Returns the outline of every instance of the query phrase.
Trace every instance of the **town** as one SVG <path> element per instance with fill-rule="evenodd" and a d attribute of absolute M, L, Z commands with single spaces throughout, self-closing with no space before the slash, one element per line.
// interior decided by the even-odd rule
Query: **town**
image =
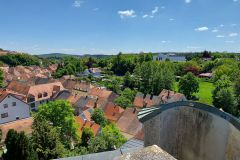
<path fill-rule="evenodd" d="M 16 156 L 12 153 L 8 155 L 9 150 L 5 153 L 5 146 L 11 145 L 10 136 L 22 136 L 32 141 L 33 147 L 37 152 L 28 154 L 34 154 L 45 159 L 68 157 L 115 150 L 119 148 L 130 149 L 143 148 L 145 141 L 149 137 L 150 131 L 145 133 L 143 122 L 147 121 L 143 117 L 154 111 L 156 107 L 175 103 L 195 101 L 203 105 L 213 105 L 223 112 L 227 112 L 239 118 L 240 111 L 238 98 L 240 83 L 239 77 L 234 75 L 239 74 L 239 54 L 213 53 L 206 51 L 198 53 L 174 54 L 165 53 L 155 54 L 151 53 L 125 54 L 120 53 L 116 56 L 97 57 L 78 57 L 70 56 L 59 58 L 53 56 L 46 58 L 8 51 L 0 56 L 2 62 L 1 73 L 1 116 L 0 123 L 3 156 Z M 22 144 L 21 139 L 14 139 L 17 143 Z M 204 89 L 204 94 L 200 92 Z M 206 86 L 210 88 L 201 88 Z M 50 143 L 50 146 L 45 143 Z"/>

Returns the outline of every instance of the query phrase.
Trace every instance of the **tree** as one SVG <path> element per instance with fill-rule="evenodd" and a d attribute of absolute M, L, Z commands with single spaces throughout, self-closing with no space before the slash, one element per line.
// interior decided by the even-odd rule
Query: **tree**
<path fill-rule="evenodd" d="M 219 91 L 214 94 L 213 95 L 213 105 L 218 108 L 222 108 L 224 111 L 234 115 L 236 115 L 236 110 L 234 98 L 232 91 L 231 92 L 230 88 L 221 88 Z"/>
<path fill-rule="evenodd" d="M 100 136 L 105 140 L 107 150 L 112 150 L 118 148 L 124 143 L 126 142 L 126 140 L 122 135 L 119 130 L 116 126 L 115 124 L 110 124 L 106 126 L 102 129 L 102 132 Z"/>
<path fill-rule="evenodd" d="M 3 159 L 6 160 L 12 160 L 16 159 L 21 160 L 38 160 L 36 152 L 34 152 L 33 148 L 30 141 L 26 135 L 25 136 L 24 132 L 17 133 L 15 130 L 11 129 L 10 129 L 7 134 L 5 141 L 5 143 L 7 151 L 4 155 L 3 153 Z"/>
<path fill-rule="evenodd" d="M 90 139 L 94 137 L 94 134 L 92 130 L 90 129 L 92 128 L 84 128 L 82 134 L 81 138 L 82 142 L 81 140 L 81 146 L 86 147 L 88 147 L 88 142 L 89 144 Z"/>
<path fill-rule="evenodd" d="M 108 121 L 105 116 L 103 110 L 99 108 L 97 108 L 93 111 L 95 112 L 91 115 L 91 119 L 96 123 L 102 126 L 103 127 L 107 125 Z"/>
<path fill-rule="evenodd" d="M 91 138 L 88 144 L 88 149 L 90 153 L 94 153 L 106 151 L 107 147 L 106 145 L 106 141 L 104 140 L 102 136 L 96 136 L 98 137 Z"/>
<path fill-rule="evenodd" d="M 42 118 L 36 115 L 34 118 L 34 122 L 32 128 L 33 128 L 32 137 L 33 146 L 36 151 L 38 155 L 39 159 L 46 160 L 50 159 L 54 159 L 58 158 L 63 157 L 65 150 L 63 145 L 60 141 L 60 135 L 57 130 L 57 128 L 54 128 L 49 122 Z"/>
<path fill-rule="evenodd" d="M 180 79 L 179 84 L 179 92 L 183 93 L 188 99 L 191 99 L 193 95 L 193 93 L 197 93 L 199 89 L 199 83 L 196 77 L 190 72 L 188 72 L 185 76 Z"/>
<path fill-rule="evenodd" d="M 0 87 L 2 88 L 4 85 L 4 74 L 2 70 L 0 68 Z"/>
<path fill-rule="evenodd" d="M 240 77 L 239 77 L 235 80 L 234 85 L 234 93 L 236 98 L 237 104 L 237 110 L 236 108 L 237 111 L 236 112 L 237 116 L 240 116 Z"/>
<path fill-rule="evenodd" d="M 133 77 L 130 76 L 132 75 L 128 72 L 127 71 L 124 77 L 124 86 L 132 89 L 135 87 L 135 83 Z"/>
<path fill-rule="evenodd" d="M 115 103 L 120 106 L 124 108 L 125 109 L 131 107 L 132 107 L 132 101 L 129 101 L 131 100 L 123 96 L 120 96 L 118 97 L 114 100 L 114 104 Z"/>
<path fill-rule="evenodd" d="M 41 105 L 37 114 L 37 116 L 39 116 L 44 119 L 50 122 L 53 126 L 53 127 L 57 127 L 59 131 L 61 140 L 62 143 L 67 146 L 70 147 L 71 140 L 78 140 L 79 137 L 78 132 L 78 127 L 75 121 L 74 112 L 73 108 L 70 104 L 69 102 L 62 100 L 56 100 L 58 101 L 53 101 L 46 104 Z"/>

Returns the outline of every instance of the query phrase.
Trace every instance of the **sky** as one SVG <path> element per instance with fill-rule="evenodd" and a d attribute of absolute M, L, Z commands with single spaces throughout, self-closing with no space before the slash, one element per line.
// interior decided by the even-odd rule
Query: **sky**
<path fill-rule="evenodd" d="M 0 48 L 17 51 L 26 52 L 32 54 L 62 53 L 73 54 L 116 54 L 121 51 L 125 53 L 135 52 L 133 53 L 146 52 L 170 52 L 174 51 L 178 52 L 201 51 L 206 50 L 217 51 L 240 52 L 240 0 L 0 0 Z"/>

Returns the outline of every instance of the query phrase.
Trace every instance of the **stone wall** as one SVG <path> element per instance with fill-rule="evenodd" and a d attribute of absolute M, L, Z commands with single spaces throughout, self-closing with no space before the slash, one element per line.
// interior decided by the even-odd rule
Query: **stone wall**
<path fill-rule="evenodd" d="M 224 160 L 229 159 L 236 160 L 240 160 L 240 131 L 234 127 L 231 123 L 220 117 L 209 112 L 190 107 L 185 107 L 177 107 L 166 110 L 154 117 L 144 123 L 145 141 L 145 146 L 150 146 L 156 144 L 179 160 Z"/>

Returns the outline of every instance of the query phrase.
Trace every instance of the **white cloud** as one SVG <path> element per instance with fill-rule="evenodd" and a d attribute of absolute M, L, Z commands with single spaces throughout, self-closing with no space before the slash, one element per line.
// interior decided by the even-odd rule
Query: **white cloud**
<path fill-rule="evenodd" d="M 162 40 L 161 43 L 170 43 L 170 41 Z"/>
<path fill-rule="evenodd" d="M 94 8 L 93 11 L 98 11 L 100 9 L 98 8 Z"/>
<path fill-rule="evenodd" d="M 231 33 L 230 32 L 229 37 L 234 37 L 238 36 L 238 33 Z"/>
<path fill-rule="evenodd" d="M 200 49 L 202 47 L 196 46 L 187 46 L 187 49 L 196 50 L 196 49 Z"/>
<path fill-rule="evenodd" d="M 226 36 L 222 35 L 218 35 L 215 37 L 220 38 L 224 38 Z"/>
<path fill-rule="evenodd" d="M 190 1 L 192 0 L 185 0 L 185 4 L 186 2 L 187 4 L 192 2 Z"/>
<path fill-rule="evenodd" d="M 161 6 L 161 9 L 165 9 L 166 7 L 165 6 Z"/>
<path fill-rule="evenodd" d="M 170 18 L 169 21 L 174 21 L 175 19 L 174 18 Z"/>
<path fill-rule="evenodd" d="M 235 43 L 235 41 L 225 41 L 225 43 Z"/>
<path fill-rule="evenodd" d="M 223 23 L 222 25 L 221 23 L 220 27 L 224 27 Z"/>
<path fill-rule="evenodd" d="M 119 16 L 122 18 L 132 18 L 136 17 L 135 11 L 133 10 L 127 10 L 123 11 L 118 11 Z"/>
<path fill-rule="evenodd" d="M 236 27 L 238 25 L 236 24 L 231 24 L 232 27 Z"/>
<path fill-rule="evenodd" d="M 198 27 L 200 28 L 196 28 L 195 31 L 203 32 L 204 31 L 208 31 L 208 27 Z"/>
<path fill-rule="evenodd" d="M 220 31 L 217 29 L 213 29 L 212 32 L 215 33 Z"/>
<path fill-rule="evenodd" d="M 81 7 L 81 5 L 83 2 L 84 1 L 76 0 L 75 0 L 73 4 L 73 6 L 77 8 Z"/>
<path fill-rule="evenodd" d="M 158 13 L 159 9 L 160 8 L 156 6 L 152 11 L 152 14 L 154 14 Z"/>
<path fill-rule="evenodd" d="M 233 0 L 233 2 L 238 2 L 238 0 Z"/>

